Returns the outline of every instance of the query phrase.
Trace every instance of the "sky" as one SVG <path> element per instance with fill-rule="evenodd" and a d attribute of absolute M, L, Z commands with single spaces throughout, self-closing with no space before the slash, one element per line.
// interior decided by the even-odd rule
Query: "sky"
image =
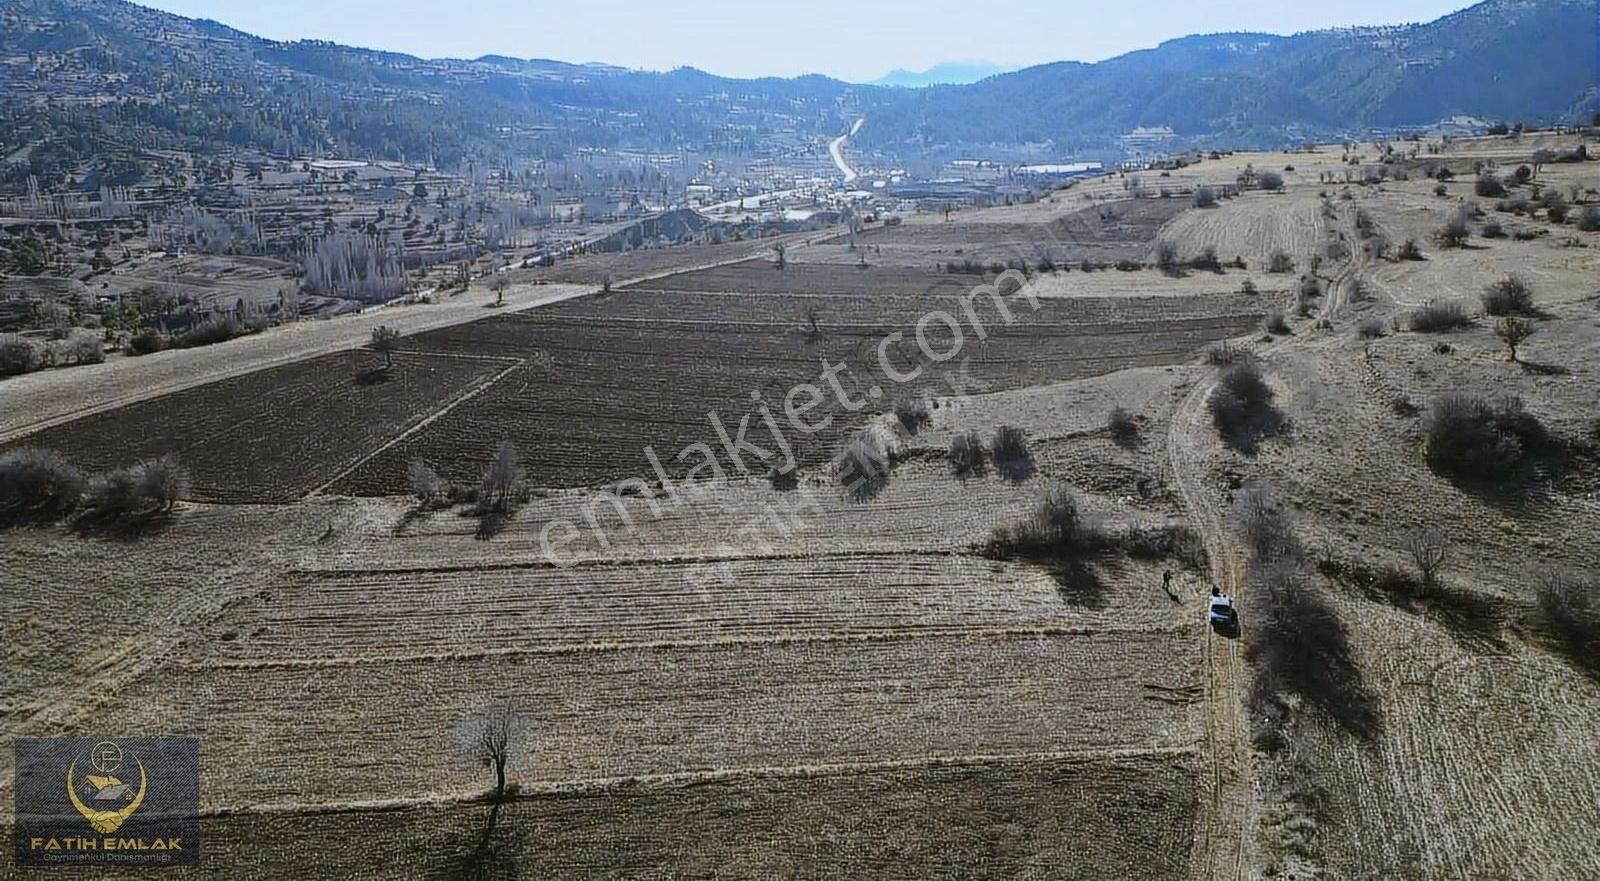
<path fill-rule="evenodd" d="M 319 39 L 422 56 L 470 58 L 489 54 L 579 62 L 599 61 L 634 68 L 664 70 L 687 65 L 721 75 L 741 77 L 819 73 L 854 82 L 870 81 L 896 68 L 922 70 L 945 61 L 988 62 L 1014 68 L 1061 60 L 1096 61 L 1188 34 L 1246 30 L 1285 34 L 1330 27 L 1428 21 L 1466 6 L 1470 0 L 1344 0 L 1338 3 L 1307 3 L 1282 0 L 884 0 L 573 0 L 565 3 L 531 0 L 138 0 L 144 4 L 190 17 L 207 18 L 271 39 Z"/>

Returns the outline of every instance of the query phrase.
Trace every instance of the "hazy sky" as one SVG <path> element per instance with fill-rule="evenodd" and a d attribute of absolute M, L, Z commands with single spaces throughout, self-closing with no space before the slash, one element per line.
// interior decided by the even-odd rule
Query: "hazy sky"
<path fill-rule="evenodd" d="M 942 61 L 987 61 L 1014 67 L 1061 60 L 1095 61 L 1187 34 L 1241 29 L 1281 33 L 1336 26 L 1427 21 L 1470 4 L 1470 0 L 1353 0 L 1316 4 L 1281 0 L 1086 0 L 876 0 L 783 0 L 774 3 L 757 0 L 573 0 L 562 4 L 536 0 L 144 0 L 149 5 L 187 16 L 214 19 L 242 30 L 276 39 L 314 38 L 429 57 L 474 57 L 491 54 L 581 62 L 600 61 L 638 68 L 665 69 L 688 65 L 728 76 L 793 75 L 817 72 L 852 81 L 871 80 L 896 67 L 920 70 Z"/>

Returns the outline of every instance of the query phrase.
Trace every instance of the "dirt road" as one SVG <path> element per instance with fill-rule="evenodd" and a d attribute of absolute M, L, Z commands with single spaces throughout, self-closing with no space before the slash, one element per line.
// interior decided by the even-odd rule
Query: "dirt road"
<path fill-rule="evenodd" d="M 1243 704 L 1245 669 L 1240 642 L 1207 631 L 1206 708 L 1202 762 L 1210 767 L 1201 771 L 1200 816 L 1191 867 L 1192 879 L 1248 879 L 1254 843 L 1250 833 L 1255 826 L 1258 809 L 1253 788 L 1254 778 L 1248 724 Z M 1206 485 L 1206 465 L 1200 439 L 1210 437 L 1206 419 L 1206 404 L 1216 384 L 1209 376 L 1198 383 L 1179 406 L 1172 421 L 1168 441 L 1169 462 L 1187 517 L 1203 538 L 1211 563 L 1213 583 L 1230 596 L 1240 596 L 1240 568 L 1215 490 Z M 1196 626 L 1204 626 L 1202 605 L 1196 603 Z"/>

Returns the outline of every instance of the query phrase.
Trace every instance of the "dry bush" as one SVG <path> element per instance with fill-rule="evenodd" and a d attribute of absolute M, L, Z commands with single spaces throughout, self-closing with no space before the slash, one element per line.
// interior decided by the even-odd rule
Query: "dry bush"
<path fill-rule="evenodd" d="M 1164 240 L 1157 242 L 1155 249 L 1155 264 L 1162 272 L 1170 276 L 1176 276 L 1181 274 L 1182 270 L 1178 255 L 1178 246 L 1173 242 Z"/>
<path fill-rule="evenodd" d="M 1189 266 L 1196 270 L 1220 273 L 1224 271 L 1216 247 L 1208 245 L 1203 248 L 1200 253 L 1189 262 Z"/>
<path fill-rule="evenodd" d="M 1020 429 L 1013 426 L 1003 425 L 997 429 L 991 448 L 991 456 L 996 467 L 1008 480 L 1019 481 L 1031 475 L 1033 468 L 1033 461 L 1025 433 Z"/>
<path fill-rule="evenodd" d="M 931 418 L 931 411 L 927 403 L 922 401 L 902 402 L 895 407 L 895 416 L 900 426 L 905 433 L 912 436 L 916 435 Z"/>
<path fill-rule="evenodd" d="M 1206 360 L 1209 365 L 1220 367 L 1237 363 L 1250 355 L 1247 349 L 1227 341 L 1223 341 L 1214 344 L 1207 349 Z"/>
<path fill-rule="evenodd" d="M 1537 622 L 1557 642 L 1557 646 L 1574 661 L 1590 671 L 1600 672 L 1600 581 L 1569 572 L 1557 572 L 1544 575 L 1537 590 L 1536 601 Z"/>
<path fill-rule="evenodd" d="M 146 330 L 131 337 L 128 342 L 127 349 L 128 354 L 132 356 L 139 356 L 156 353 L 167 347 L 168 340 L 155 330 Z"/>
<path fill-rule="evenodd" d="M 1408 239 L 1401 247 L 1397 253 L 1397 259 L 1403 261 L 1422 261 L 1424 257 L 1419 245 L 1415 239 Z"/>
<path fill-rule="evenodd" d="M 54 451 L 23 447 L 0 455 L 0 524 L 8 525 L 27 522 L 50 522 L 64 516 L 79 505 L 87 484 L 82 472 Z"/>
<path fill-rule="evenodd" d="M 1411 331 L 1423 333 L 1446 332 L 1466 327 L 1472 325 L 1472 320 L 1463 304 L 1455 299 L 1428 303 L 1412 311 L 1408 318 L 1408 326 Z"/>
<path fill-rule="evenodd" d="M 1050 488 L 1031 515 L 1018 524 L 997 527 L 990 545 L 990 551 L 997 556 L 1016 556 L 1034 559 L 1057 560 L 1071 559 L 1103 550 L 1107 541 L 1104 533 L 1083 514 L 1077 493 L 1068 486 L 1058 485 Z"/>
<path fill-rule="evenodd" d="M 1268 383 L 1258 363 L 1252 359 L 1246 359 L 1225 369 L 1222 374 L 1208 404 L 1216 428 L 1229 443 L 1248 450 L 1256 440 L 1275 432 L 1280 416 L 1274 406 L 1275 394 Z"/>
<path fill-rule="evenodd" d="M 478 496 L 479 511 L 485 513 L 505 513 L 527 497 L 527 489 L 523 480 L 524 473 L 520 467 L 514 445 L 509 441 L 502 441 L 498 447 L 495 458 L 485 471 L 481 480 Z"/>
<path fill-rule="evenodd" d="M 232 318 L 225 317 L 208 320 L 200 323 L 173 338 L 172 344 L 180 348 L 189 348 L 210 345 L 230 340 L 242 334 L 244 330 L 239 323 Z"/>
<path fill-rule="evenodd" d="M 874 497 L 887 485 L 891 470 L 890 454 L 871 430 L 862 430 L 848 439 L 840 453 L 838 461 L 838 474 L 842 486 L 851 497 L 859 500 Z"/>
<path fill-rule="evenodd" d="M 97 476 L 89 488 L 87 503 L 90 517 L 102 521 L 141 517 L 170 511 L 189 492 L 190 480 L 187 470 L 172 457 L 168 456 L 160 459 L 148 460 L 127 468 L 119 469 Z"/>
<path fill-rule="evenodd" d="M 1286 335 L 1292 332 L 1285 313 L 1281 310 L 1273 310 L 1266 315 L 1264 321 L 1265 331 L 1270 334 Z"/>
<path fill-rule="evenodd" d="M 1518 352 L 1520 345 L 1537 333 L 1537 327 L 1528 320 L 1512 316 L 1508 316 L 1501 319 L 1495 327 L 1495 335 L 1508 346 L 1510 361 L 1515 362 L 1519 361 Z"/>
<path fill-rule="evenodd" d="M 1116 407 L 1111 412 L 1108 419 L 1108 426 L 1114 442 L 1120 446 L 1134 448 L 1139 442 L 1139 426 L 1131 413 L 1122 407 Z"/>
<path fill-rule="evenodd" d="M 1294 260 L 1286 253 L 1280 250 L 1273 253 L 1269 259 L 1268 272 L 1274 274 L 1286 274 L 1294 272 L 1296 268 Z"/>
<path fill-rule="evenodd" d="M 1522 279 L 1514 275 L 1509 275 L 1488 287 L 1482 297 L 1482 305 L 1487 314 L 1498 317 L 1515 314 L 1530 315 L 1536 312 L 1531 289 Z"/>
<path fill-rule="evenodd" d="M 1270 191 L 1282 191 L 1285 186 L 1284 177 L 1280 174 L 1273 171 L 1263 171 L 1256 177 L 1257 185 L 1260 189 Z"/>
<path fill-rule="evenodd" d="M 17 375 L 34 371 L 44 366 L 44 354 L 41 348 L 33 342 L 17 334 L 6 333 L 0 335 L 0 376 Z"/>
<path fill-rule="evenodd" d="M 408 462 L 407 474 L 410 487 L 421 508 L 426 509 L 436 508 L 448 503 L 451 496 L 451 485 L 421 458 L 414 458 Z"/>
<path fill-rule="evenodd" d="M 1590 206 L 1585 208 L 1581 214 L 1577 223 L 1578 228 L 1582 231 L 1589 232 L 1600 232 L 1600 206 Z"/>
<path fill-rule="evenodd" d="M 1357 332 L 1359 337 L 1363 339 L 1379 339 L 1385 335 L 1385 323 L 1382 319 L 1375 317 L 1370 317 L 1358 323 Z"/>
<path fill-rule="evenodd" d="M 1421 578 L 1422 584 L 1425 588 L 1431 588 L 1436 582 L 1438 569 L 1443 565 L 1447 555 L 1448 545 L 1445 535 L 1437 528 L 1426 528 L 1412 533 L 1406 537 L 1406 548 Z"/>
<path fill-rule="evenodd" d="M 969 476 L 982 476 L 986 469 L 984 448 L 979 434 L 975 429 L 953 435 L 951 439 L 946 457 L 957 477 L 965 478 Z"/>
<path fill-rule="evenodd" d="M 1548 435 L 1536 418 L 1526 412 L 1520 399 L 1511 394 L 1493 402 L 1482 395 L 1458 390 L 1443 393 L 1430 404 L 1423 423 L 1427 461 L 1435 471 L 1457 478 L 1471 480 L 1493 480 L 1505 478 L 1520 464 L 1527 453 L 1548 443 Z"/>
<path fill-rule="evenodd" d="M 1484 173 L 1477 178 L 1474 190 L 1479 197 L 1492 198 L 1504 196 L 1507 192 L 1503 181 L 1498 175 L 1490 173 Z"/>
<path fill-rule="evenodd" d="M 1196 208 L 1213 208 L 1217 206 L 1218 202 L 1215 190 L 1209 187 L 1201 187 L 1194 193 L 1193 203 Z"/>
<path fill-rule="evenodd" d="M 1465 247 L 1472 235 L 1471 216 L 1465 211 L 1456 211 L 1445 224 L 1435 232 L 1435 239 L 1443 248 L 1458 248 Z"/>
<path fill-rule="evenodd" d="M 1496 221 L 1491 221 L 1484 224 L 1480 231 L 1481 236 L 1486 239 L 1503 239 L 1507 235 L 1502 225 Z"/>

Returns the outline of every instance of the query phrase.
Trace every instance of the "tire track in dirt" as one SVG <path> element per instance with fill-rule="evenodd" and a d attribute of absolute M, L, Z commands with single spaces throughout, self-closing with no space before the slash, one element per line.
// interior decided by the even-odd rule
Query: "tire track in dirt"
<path fill-rule="evenodd" d="M 305 495 L 304 499 L 315 498 L 371 460 L 418 433 L 456 408 L 481 394 L 527 363 L 519 359 L 484 381 L 468 390 L 436 411 L 361 457 L 355 462 Z"/>
<path fill-rule="evenodd" d="M 1237 641 L 1222 639 L 1208 628 L 1203 761 L 1212 768 L 1212 775 L 1200 775 L 1206 790 L 1200 800 L 1196 847 L 1190 863 L 1192 879 L 1245 879 L 1249 877 L 1249 854 L 1253 849 L 1251 834 L 1259 811 L 1254 790 L 1254 773 L 1243 701 L 1244 666 Z M 1210 559 L 1214 583 L 1230 596 L 1239 596 L 1239 566 L 1219 508 L 1206 498 L 1204 455 L 1198 440 L 1205 424 L 1206 403 L 1215 387 L 1215 379 L 1203 378 L 1178 406 L 1169 430 L 1168 447 L 1169 462 L 1184 510 L 1204 542 Z"/>

